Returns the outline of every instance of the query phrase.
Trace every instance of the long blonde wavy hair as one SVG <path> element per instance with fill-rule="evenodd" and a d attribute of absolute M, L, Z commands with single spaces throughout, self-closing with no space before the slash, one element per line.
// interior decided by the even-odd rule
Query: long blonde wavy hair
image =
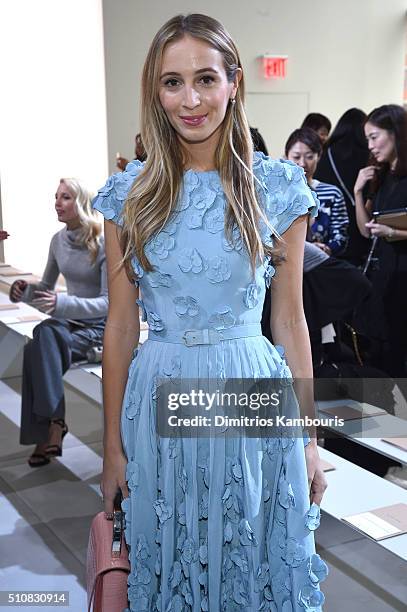
<path fill-rule="evenodd" d="M 63 183 L 70 191 L 74 195 L 78 214 L 81 224 L 81 230 L 78 237 L 78 243 L 84 244 L 88 250 L 90 255 L 91 263 L 94 264 L 98 255 L 100 242 L 100 237 L 102 233 L 102 226 L 98 219 L 98 213 L 92 207 L 91 203 L 94 195 L 86 189 L 76 178 L 61 178 L 59 183 Z"/>
<path fill-rule="evenodd" d="M 153 269 L 144 252 L 144 248 L 149 239 L 163 228 L 174 211 L 180 191 L 184 170 L 182 150 L 177 134 L 168 119 L 159 99 L 159 83 L 163 56 L 166 45 L 188 35 L 203 41 L 221 53 L 228 81 L 233 82 L 241 65 L 238 51 L 232 39 L 221 23 L 211 17 L 199 14 L 177 15 L 164 24 L 153 39 L 144 64 L 141 91 L 141 137 L 148 156 L 145 165 L 131 188 L 123 210 L 123 230 L 121 236 L 124 266 L 131 276 L 131 258 L 135 254 L 144 269 L 149 271 Z M 249 255 L 253 272 L 258 261 L 272 252 L 271 248 L 263 244 L 259 229 L 259 222 L 261 218 L 267 222 L 257 200 L 252 169 L 253 159 L 253 145 L 244 108 L 244 79 L 242 75 L 237 91 L 234 104 L 229 103 L 221 126 L 219 142 L 215 154 L 215 166 L 219 173 L 228 206 L 225 219 L 225 234 L 231 240 L 234 227 L 238 228 L 244 245 Z"/>

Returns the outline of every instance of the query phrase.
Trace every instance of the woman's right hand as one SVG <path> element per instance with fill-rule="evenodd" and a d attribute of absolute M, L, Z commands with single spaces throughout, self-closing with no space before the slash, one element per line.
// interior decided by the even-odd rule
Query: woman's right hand
<path fill-rule="evenodd" d="M 357 179 L 354 186 L 354 194 L 362 192 L 367 182 L 368 182 L 374 178 L 375 173 L 378 169 L 374 166 L 367 166 L 369 167 L 362 168 L 359 172 Z"/>
<path fill-rule="evenodd" d="M 24 292 L 28 284 L 25 280 L 21 279 L 17 279 L 19 280 L 14 281 L 10 288 L 9 297 L 12 302 L 20 302 L 22 298 Z"/>
<path fill-rule="evenodd" d="M 308 482 L 310 489 L 310 504 L 315 503 L 320 506 L 324 494 L 327 487 L 327 480 L 324 472 L 322 468 L 321 460 L 319 456 L 317 444 L 315 438 L 305 446 L 305 454 L 308 478 Z"/>
<path fill-rule="evenodd" d="M 126 474 L 127 460 L 122 450 L 118 450 L 116 451 L 105 451 L 103 465 L 103 471 L 101 483 L 101 488 L 104 504 L 104 511 L 107 513 L 112 513 L 114 509 L 113 502 L 118 490 L 120 489 L 124 498 L 128 497 L 129 493 L 125 476 Z"/>

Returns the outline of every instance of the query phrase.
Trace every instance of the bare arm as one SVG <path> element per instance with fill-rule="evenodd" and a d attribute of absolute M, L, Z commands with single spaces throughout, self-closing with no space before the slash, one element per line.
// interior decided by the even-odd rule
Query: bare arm
<path fill-rule="evenodd" d="M 313 375 L 311 349 L 308 329 L 303 309 L 302 294 L 303 266 L 304 245 L 307 226 L 307 216 L 303 215 L 296 220 L 284 234 L 286 258 L 278 267 L 272 285 L 272 298 L 271 317 L 270 321 L 273 340 L 284 347 L 287 361 L 293 376 L 297 380 L 296 391 L 301 408 L 301 416 L 307 415 L 314 419 Z M 327 485 L 325 476 L 320 466 L 320 461 L 315 437 L 311 434 L 311 441 L 305 448 L 309 484 L 311 488 L 311 501 L 320 504 Z"/>
<path fill-rule="evenodd" d="M 123 451 L 120 433 L 120 415 L 129 368 L 134 348 L 138 345 L 140 331 L 139 314 L 136 302 L 138 295 L 138 289 L 130 283 L 123 267 L 119 267 L 122 255 L 119 240 L 117 227 L 112 221 L 105 221 L 105 234 L 109 303 L 109 308 L 104 337 L 103 360 L 104 449 L 104 468 L 101 488 L 104 495 L 106 513 L 113 510 L 113 500 L 118 487 L 122 490 L 124 497 L 128 494 L 125 482 L 125 469 L 126 461 Z"/>
<path fill-rule="evenodd" d="M 307 224 L 307 215 L 298 218 L 284 234 L 286 258 L 277 268 L 272 287 L 272 305 L 270 322 L 273 340 L 285 348 L 286 358 L 294 378 L 313 378 L 311 350 L 308 329 L 304 313 L 302 299 L 302 286 L 304 247 Z"/>
<path fill-rule="evenodd" d="M 370 229 L 366 227 L 366 223 L 370 223 L 372 216 L 372 203 L 370 199 L 365 203 L 363 195 L 363 190 L 368 181 L 373 180 L 376 170 L 375 166 L 369 166 L 360 170 L 359 174 L 354 187 L 354 191 L 356 214 L 356 219 L 358 228 L 362 236 L 368 239 L 371 235 Z"/>
<path fill-rule="evenodd" d="M 305 216 L 297 219 L 284 234 L 286 257 L 285 261 L 278 266 L 272 285 L 272 303 L 270 324 L 273 340 L 284 347 L 286 359 L 292 373 L 295 383 L 295 388 L 301 409 L 301 416 L 307 415 L 314 419 L 313 374 L 311 349 L 308 329 L 303 308 L 302 293 L 303 263 L 304 245 L 307 221 Z M 315 436 L 311 441 L 316 444 Z"/>
<path fill-rule="evenodd" d="M 367 227 L 370 231 L 372 237 L 379 237 L 390 240 L 394 240 L 398 241 L 407 239 L 407 230 L 403 230 L 395 228 L 383 224 L 377 223 L 373 218 L 367 225 Z"/>
<path fill-rule="evenodd" d="M 392 233 L 390 237 L 394 239 L 401 240 L 407 240 L 407 230 L 398 229 L 396 228 L 392 228 Z M 388 236 L 390 235 L 388 234 L 387 234 Z"/>
<path fill-rule="evenodd" d="M 359 231 L 366 238 L 372 237 L 393 240 L 407 240 L 407 230 L 402 230 L 378 223 L 372 218 L 372 202 L 369 198 L 365 204 L 363 196 L 363 189 L 367 182 L 373 178 L 376 170 L 375 166 L 370 166 L 360 170 L 357 180 L 354 187 L 354 191 L 356 211 L 356 219 Z"/>
<path fill-rule="evenodd" d="M 358 228 L 362 236 L 366 238 L 370 238 L 370 230 L 365 225 L 370 222 L 372 217 L 371 212 L 372 203 L 370 199 L 365 204 L 362 192 L 361 191 L 354 194 L 355 196 L 356 219 Z"/>

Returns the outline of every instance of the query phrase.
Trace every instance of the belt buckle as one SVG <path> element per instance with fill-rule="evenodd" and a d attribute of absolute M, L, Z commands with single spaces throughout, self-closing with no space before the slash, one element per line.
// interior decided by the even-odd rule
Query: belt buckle
<path fill-rule="evenodd" d="M 199 343 L 196 341 L 198 340 L 197 336 L 197 332 L 193 330 L 186 330 L 182 337 L 183 343 L 187 346 L 193 346 Z"/>
<path fill-rule="evenodd" d="M 207 329 L 203 329 L 199 330 L 186 330 L 182 338 L 186 346 L 204 345 L 217 344 L 221 339 L 221 334 L 217 330 Z"/>

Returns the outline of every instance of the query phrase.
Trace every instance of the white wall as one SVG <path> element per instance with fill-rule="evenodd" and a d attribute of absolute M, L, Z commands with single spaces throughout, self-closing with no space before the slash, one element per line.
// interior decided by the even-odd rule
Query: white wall
<path fill-rule="evenodd" d="M 138 127 L 139 86 L 143 61 L 153 35 L 168 18 L 180 12 L 204 12 L 222 21 L 234 38 L 240 50 L 247 84 L 247 109 L 251 123 L 262 131 L 273 155 L 280 155 L 288 134 L 297 127 L 307 112 L 318 111 L 326 114 L 335 122 L 348 107 L 357 106 L 368 112 L 376 106 L 387 102 L 401 103 L 403 94 L 403 71 L 407 4 L 405 0 L 314 0 L 307 2 L 300 0 L 250 0 L 175 0 L 165 3 L 160 0 L 103 0 L 105 37 L 109 152 L 110 170 L 114 171 L 114 161 L 117 150 L 129 158 L 133 155 L 133 140 Z M 282 81 L 266 81 L 260 75 L 257 57 L 266 52 L 288 54 L 288 77 Z"/>
<path fill-rule="evenodd" d="M 56 221 L 54 209 L 54 196 L 60 177 L 69 176 L 79 177 L 89 189 L 96 189 L 104 183 L 107 175 L 107 141 L 102 9 L 101 0 L 0 0 L 0 51 L 2 92 L 0 98 L 0 163 L 3 224 L 11 236 L 5 243 L 5 255 L 7 261 L 26 270 L 40 273 L 44 267 L 52 234 L 63 226 Z"/>

